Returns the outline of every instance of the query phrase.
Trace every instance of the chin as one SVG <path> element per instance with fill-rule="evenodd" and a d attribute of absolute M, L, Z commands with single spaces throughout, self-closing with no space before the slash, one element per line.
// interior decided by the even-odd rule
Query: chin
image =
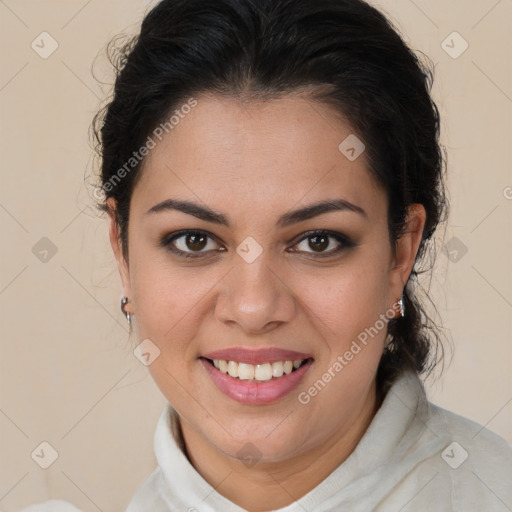
<path fill-rule="evenodd" d="M 241 429 L 233 428 L 228 431 L 234 435 L 232 437 L 220 427 L 216 429 L 217 433 L 210 441 L 216 448 L 230 457 L 240 460 L 250 460 L 254 462 L 276 463 L 302 453 L 306 446 L 305 441 L 308 437 L 303 426 L 296 425 L 296 433 L 286 422 L 274 417 L 274 421 L 263 420 L 256 425 L 252 422 L 244 422 L 244 426 L 240 425 Z"/>

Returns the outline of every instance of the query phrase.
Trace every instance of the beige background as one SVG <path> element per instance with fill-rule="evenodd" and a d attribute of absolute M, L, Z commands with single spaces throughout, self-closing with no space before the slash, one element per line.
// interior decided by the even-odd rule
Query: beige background
<path fill-rule="evenodd" d="M 152 449 L 153 430 L 165 401 L 144 367 L 131 353 L 136 340 L 128 337 L 125 320 L 119 310 L 120 284 L 107 236 L 107 222 L 91 207 L 91 177 L 97 168 L 88 141 L 88 126 L 109 87 L 99 85 L 91 74 L 92 61 L 116 32 L 134 32 L 149 3 L 142 0 L 74 1 L 0 0 L 2 65 L 0 70 L 1 156 L 0 218 L 2 238 L 0 289 L 1 355 L 0 434 L 0 510 L 10 512 L 34 502 L 56 497 L 67 499 L 86 511 L 120 511 L 155 465 Z M 427 383 L 431 401 L 487 426 L 512 442 L 512 71 L 510 23 L 512 8 L 511 0 L 382 0 L 375 2 L 391 15 L 413 47 L 429 55 L 436 64 L 435 96 L 443 117 L 443 142 L 448 149 L 451 216 L 444 242 L 456 237 L 468 250 L 457 262 L 440 251 L 431 285 L 432 296 L 454 345 L 454 355 L 441 380 Z M 44 471 L 29 455 L 44 440 L 60 453 L 56 462 Z M 457 60 L 449 56 L 440 45 L 452 31 L 458 31 L 470 46 Z M 58 50 L 43 60 L 30 45 L 45 30 L 58 42 Z M 42 237 L 49 238 L 58 251 L 44 263 L 32 251 Z M 105 60 L 97 60 L 97 76 L 105 76 Z M 454 50 L 460 49 L 460 41 L 454 40 Z"/>

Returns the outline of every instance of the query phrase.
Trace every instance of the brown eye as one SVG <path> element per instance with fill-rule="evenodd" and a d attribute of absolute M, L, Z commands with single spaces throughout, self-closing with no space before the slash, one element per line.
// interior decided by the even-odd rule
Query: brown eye
<path fill-rule="evenodd" d="M 185 246 L 189 248 L 193 251 L 199 251 L 203 249 L 206 245 L 206 241 L 207 237 L 202 234 L 190 234 L 185 236 Z"/>
<path fill-rule="evenodd" d="M 210 253 L 216 251 L 224 251 L 225 249 L 221 247 L 219 248 L 213 237 L 207 232 L 194 230 L 185 230 L 176 233 L 172 233 L 164 237 L 160 242 L 160 246 L 165 248 L 172 253 L 185 258 L 198 258 L 205 257 Z M 346 249 L 357 245 L 344 235 L 338 232 L 322 231 L 312 231 L 305 234 L 296 246 L 303 244 L 306 246 L 302 249 L 291 251 L 311 254 L 315 257 L 328 257 L 339 253 Z"/>
<path fill-rule="evenodd" d="M 173 253 L 186 258 L 193 258 L 206 256 L 205 254 L 214 250 L 216 244 L 208 233 L 200 231 L 189 231 L 183 231 L 169 235 L 163 238 L 160 245 Z M 213 247 L 210 242 L 211 240 L 213 243 Z"/>
<path fill-rule="evenodd" d="M 328 235 L 316 235 L 308 238 L 309 242 L 309 247 L 311 247 L 314 251 L 323 252 L 329 246 L 329 242 L 330 236 Z"/>
<path fill-rule="evenodd" d="M 303 252 L 320 256 L 320 257 L 333 255 L 338 253 L 347 248 L 354 247 L 356 244 L 340 233 L 325 231 L 315 231 L 306 233 L 306 236 L 302 238 L 296 246 L 298 247 L 303 243 L 303 249 L 299 249 L 298 252 Z M 326 249 L 331 248 L 330 251 Z"/>

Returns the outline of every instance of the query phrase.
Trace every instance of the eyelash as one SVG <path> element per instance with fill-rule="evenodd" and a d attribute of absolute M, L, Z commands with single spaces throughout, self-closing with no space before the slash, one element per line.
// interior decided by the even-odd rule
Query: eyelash
<path fill-rule="evenodd" d="M 159 245 L 179 257 L 190 259 L 202 258 L 208 251 L 188 253 L 177 248 L 172 245 L 174 241 L 187 235 L 204 235 L 211 239 L 215 239 L 208 232 L 199 230 L 183 230 L 164 236 L 161 240 Z M 314 258 L 326 258 L 337 254 L 346 249 L 354 247 L 358 244 L 353 242 L 343 234 L 326 230 L 314 230 L 304 233 L 295 245 L 297 245 L 305 240 L 318 236 L 327 236 L 336 240 L 340 245 L 338 248 L 324 253 L 308 253 L 313 255 Z"/>

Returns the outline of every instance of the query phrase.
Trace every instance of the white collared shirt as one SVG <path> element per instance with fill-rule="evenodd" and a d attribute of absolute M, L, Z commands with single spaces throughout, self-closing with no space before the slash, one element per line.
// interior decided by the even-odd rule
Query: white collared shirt
<path fill-rule="evenodd" d="M 371 512 L 512 512 L 512 446 L 496 434 L 474 422 L 428 402 L 422 382 L 414 372 L 406 371 L 394 382 L 367 430 L 350 456 L 321 483 L 297 501 L 275 511 L 282 512 Z M 245 510 L 224 497 L 205 481 L 189 462 L 172 433 L 170 404 L 166 404 L 158 421 L 154 437 L 154 447 L 158 466 L 137 491 L 125 512 L 245 512 Z M 78 512 L 76 508 L 66 502 L 57 502 L 68 506 L 58 512 Z M 43 508 L 51 501 L 38 506 L 37 512 L 57 512 L 55 508 Z M 32 512 L 30 507 L 20 512 Z"/>

